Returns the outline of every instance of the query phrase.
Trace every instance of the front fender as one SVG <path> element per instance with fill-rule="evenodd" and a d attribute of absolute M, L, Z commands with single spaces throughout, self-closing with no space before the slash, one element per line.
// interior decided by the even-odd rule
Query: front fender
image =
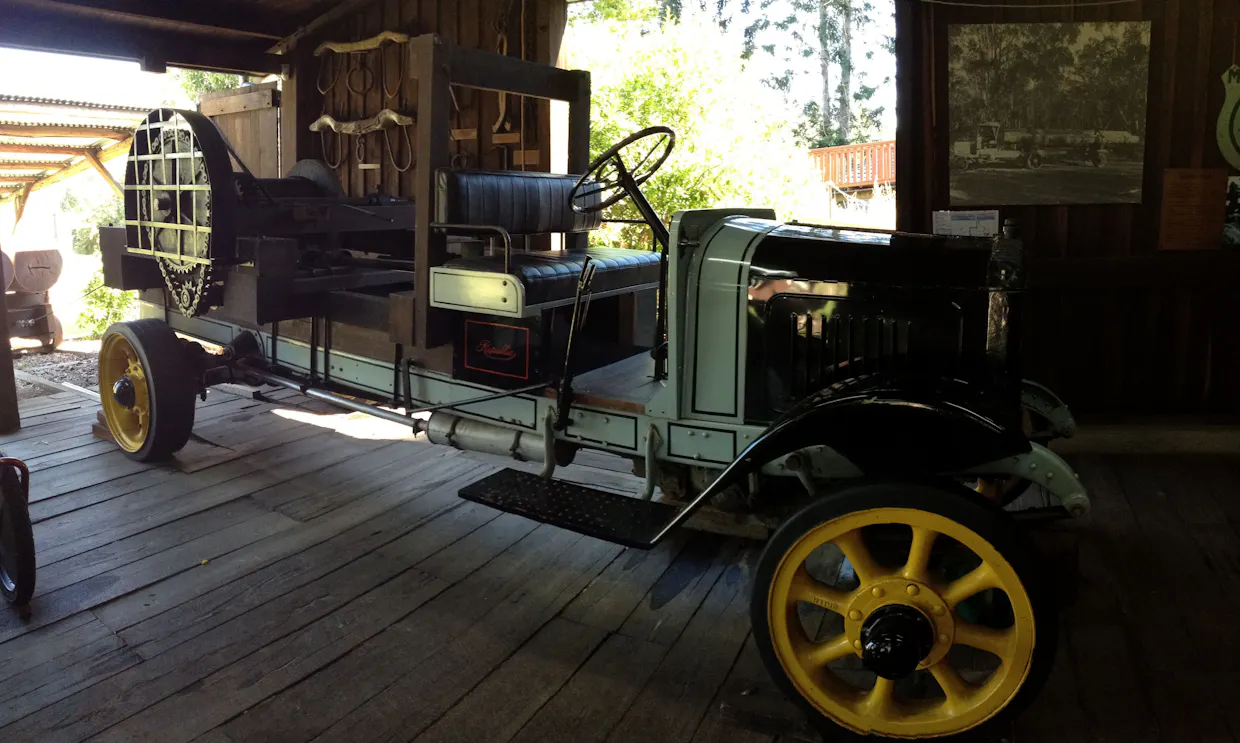
<path fill-rule="evenodd" d="M 922 475 L 963 471 L 989 462 L 1030 452 L 1030 443 L 1020 431 L 1008 428 L 959 401 L 947 397 L 911 395 L 897 390 L 871 390 L 840 396 L 818 396 L 803 403 L 775 423 L 746 448 L 703 493 L 709 497 L 725 489 L 745 475 L 784 454 L 812 446 L 827 446 L 846 458 L 862 472 L 902 475 Z"/>

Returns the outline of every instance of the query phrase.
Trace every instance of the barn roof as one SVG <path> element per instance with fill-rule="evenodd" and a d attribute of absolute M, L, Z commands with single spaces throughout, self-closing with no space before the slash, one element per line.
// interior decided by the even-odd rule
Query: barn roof
<path fill-rule="evenodd" d="M 104 162 L 127 153 L 133 131 L 148 113 L 146 109 L 120 105 L 0 94 L 0 200 L 18 199 L 18 220 L 30 193 L 81 172 L 93 169 L 119 191 L 119 187 L 103 167 Z"/>
<path fill-rule="evenodd" d="M 149 71 L 161 71 L 170 66 L 254 73 L 278 73 L 300 37 L 373 3 L 377 0 L 196 0 L 192 2 L 169 2 L 165 0 L 0 0 L 0 46 L 73 54 L 135 60 Z"/>

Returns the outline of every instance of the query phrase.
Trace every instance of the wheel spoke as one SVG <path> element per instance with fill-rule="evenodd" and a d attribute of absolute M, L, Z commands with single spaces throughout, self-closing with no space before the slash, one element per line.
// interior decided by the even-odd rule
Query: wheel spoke
<path fill-rule="evenodd" d="M 851 595 L 815 580 L 808 574 L 803 565 L 794 576 L 789 593 L 790 600 L 808 602 L 842 615 Z"/>
<path fill-rule="evenodd" d="M 944 693 L 949 706 L 958 707 L 966 703 L 973 693 L 971 688 L 947 660 L 943 660 L 931 667 L 930 671 Z"/>
<path fill-rule="evenodd" d="M 822 667 L 856 653 L 854 647 L 846 634 L 842 633 L 835 638 L 824 642 L 811 645 L 803 658 L 806 665 L 812 668 Z"/>
<path fill-rule="evenodd" d="M 863 540 L 860 530 L 855 530 L 839 536 L 832 540 L 833 545 L 840 549 L 851 565 L 860 583 L 864 585 L 880 577 L 884 571 L 873 558 Z"/>
<path fill-rule="evenodd" d="M 1015 633 L 1014 628 L 1000 629 L 995 629 L 975 624 L 960 622 L 956 624 L 954 643 L 971 647 L 993 654 L 1001 658 L 1005 657 Z"/>
<path fill-rule="evenodd" d="M 910 546 L 908 559 L 902 573 L 904 577 L 924 583 L 929 582 L 928 575 L 928 568 L 932 549 L 936 540 L 938 533 L 924 527 L 913 526 L 912 531 L 912 538 Z"/>
<path fill-rule="evenodd" d="M 983 563 L 969 573 L 949 584 L 940 595 L 950 608 L 954 610 L 958 604 L 984 590 L 1001 586 L 998 578 L 988 564 Z"/>
<path fill-rule="evenodd" d="M 863 697 L 861 710 L 864 715 L 886 719 L 892 716 L 894 704 L 894 681 L 880 676 L 876 678 L 874 687 Z"/>

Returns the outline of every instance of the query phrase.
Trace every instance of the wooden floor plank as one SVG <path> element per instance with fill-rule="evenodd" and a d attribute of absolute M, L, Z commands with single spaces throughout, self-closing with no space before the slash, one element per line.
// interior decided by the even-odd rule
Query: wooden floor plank
<path fill-rule="evenodd" d="M 0 683 L 35 667 L 47 663 L 64 654 L 112 635 L 111 630 L 104 625 L 88 610 L 42 627 L 13 640 L 0 644 Z"/>
<path fill-rule="evenodd" d="M 433 724 L 414 739 L 422 743 L 475 743 L 479 741 L 506 743 L 569 679 L 601 643 L 607 634 L 604 630 L 557 618 L 544 625 L 529 641 Z M 402 731 L 396 734 L 397 740 L 410 737 Z"/>
<path fill-rule="evenodd" d="M 119 634 L 143 657 L 152 657 L 264 604 L 309 584 L 375 550 L 385 551 L 389 545 L 392 554 L 403 559 L 410 555 L 429 555 L 499 516 L 494 510 L 460 505 L 454 491 L 464 481 L 479 474 L 472 471 L 418 498 L 336 535 L 316 545 L 242 576 L 230 573 L 227 580 L 214 582 L 216 586 L 139 622 L 135 619 L 148 615 L 150 599 L 156 600 L 161 607 L 174 601 L 163 597 L 163 586 L 153 586 L 140 597 L 126 597 L 98 610 L 113 624 L 124 627 Z M 430 522 L 436 524 L 433 533 L 423 527 Z M 179 594 L 185 589 L 178 585 L 174 590 Z"/>
<path fill-rule="evenodd" d="M 92 738 L 100 743 L 186 743 L 328 664 L 428 601 L 447 587 L 447 583 L 416 570 L 407 570 L 315 623 L 265 646 L 256 652 L 205 678 L 190 689 L 183 689 Z"/>
<path fill-rule="evenodd" d="M 24 621 L 15 613 L 0 613 L 0 643 L 78 612 L 98 606 L 104 602 L 132 592 L 175 574 L 192 570 L 203 564 L 249 544 L 295 526 L 298 522 L 276 513 L 266 512 L 252 519 L 120 567 L 48 593 L 36 593 L 31 603 L 32 619 Z"/>
<path fill-rule="evenodd" d="M 114 636 L 108 636 L 30 669 L 0 685 L 0 726 L 8 724 L 139 663 L 141 659 Z"/>
<path fill-rule="evenodd" d="M 255 542 L 246 549 L 234 552 L 225 559 L 217 560 L 190 576 L 149 586 L 140 597 L 127 597 L 96 609 L 97 616 L 117 632 L 223 586 L 229 586 L 251 573 L 331 539 L 343 532 L 394 510 L 410 499 L 434 490 L 443 484 L 476 473 L 472 463 L 446 460 L 441 468 L 427 474 L 426 479 L 415 487 L 400 485 L 380 489 L 361 498 L 353 506 L 268 539 Z M 431 517 L 457 504 L 453 502 L 432 510 L 427 516 Z"/>
<path fill-rule="evenodd" d="M 318 622 L 355 599 L 414 566 L 421 554 L 411 540 L 404 543 L 414 550 L 407 559 L 391 551 L 370 553 L 360 560 L 327 574 L 324 578 L 283 595 L 141 663 L 1 729 L 0 740 L 17 743 L 64 743 L 80 741 L 118 724 L 220 670 L 251 656 L 266 646 Z M 533 530 L 533 525 L 515 518 L 490 520 L 482 527 L 436 553 L 462 569 L 466 574 L 491 560 Z"/>
<path fill-rule="evenodd" d="M 631 613 L 618 631 L 623 634 L 669 645 L 677 641 L 721 575 L 735 567 L 735 560 L 740 547 L 737 542 L 713 535 L 694 535 Z"/>
<path fill-rule="evenodd" d="M 728 675 L 693 736 L 692 743 L 772 743 L 774 736 L 738 727 L 728 722 L 720 711 L 720 705 L 725 699 L 737 697 L 751 691 L 759 685 L 769 685 L 769 678 L 761 660 L 751 633 Z"/>
<path fill-rule="evenodd" d="M 673 535 L 652 550 L 627 550 L 570 603 L 562 613 L 565 618 L 614 632 L 619 630 L 635 609 L 650 593 L 655 584 L 667 571 L 684 549 L 687 542 L 693 539 L 704 544 L 712 543 L 712 537 L 692 537 L 685 531 Z M 695 546 L 695 553 L 702 548 Z"/>
<path fill-rule="evenodd" d="M 754 554 L 748 551 L 735 551 L 725 569 L 716 573 L 717 577 L 701 605 L 638 697 L 606 740 L 618 743 L 633 741 L 658 740 L 666 743 L 687 742 L 691 740 L 731 670 L 749 632 L 749 590 L 745 566 L 753 560 Z"/>
<path fill-rule="evenodd" d="M 327 739 L 338 738 L 347 731 L 357 741 L 408 741 L 416 737 L 525 644 L 543 626 L 554 617 L 575 594 L 614 559 L 620 547 L 584 537 L 574 545 L 571 552 L 543 570 L 537 583 L 501 603 L 460 636 L 414 667 L 323 736 Z M 587 635 L 602 640 L 602 634 L 593 635 L 597 628 L 590 628 Z M 427 616 L 426 621 L 432 625 L 435 618 Z"/>
<path fill-rule="evenodd" d="M 513 743 L 598 743 L 606 738 L 637 697 L 667 653 L 667 646 L 613 633 L 572 677 L 564 687 L 526 723 L 513 739 Z"/>
<path fill-rule="evenodd" d="M 261 516 L 269 511 L 251 499 L 241 498 L 156 527 L 130 537 L 118 540 L 47 565 L 40 565 L 38 572 L 38 586 L 41 593 L 45 594 L 131 563 Z"/>
<path fill-rule="evenodd" d="M 108 503 L 74 511 L 38 524 L 34 533 L 41 563 L 48 564 L 71 557 L 84 551 L 118 540 L 243 497 L 279 482 L 281 477 L 270 469 L 277 466 L 288 477 L 310 476 L 318 470 L 348 456 L 347 444 L 324 452 L 318 457 L 311 456 L 329 442 L 326 438 L 311 438 L 280 448 L 268 457 L 259 458 L 198 481 L 208 483 L 208 487 L 188 493 L 178 492 L 176 480 L 122 496 Z"/>
<path fill-rule="evenodd" d="M 354 741 L 372 740 L 402 721 L 401 714 L 409 710 L 401 683 L 414 673 L 419 680 L 432 678 L 421 666 L 440 653 L 487 616 L 499 616 L 510 598 L 550 610 L 566 586 L 581 578 L 583 559 L 592 567 L 599 554 L 587 549 L 574 549 L 583 538 L 548 527 L 524 531 L 535 526 L 527 520 L 504 515 L 460 543 L 417 565 L 419 569 L 456 584 L 436 599 L 336 663 L 328 673 L 316 675 L 255 708 L 225 728 L 234 739 L 262 740 L 278 737 L 308 741 L 321 733 L 329 741 L 346 733 Z M 469 689 L 447 688 L 416 702 L 420 710 L 432 710 L 447 701 L 440 713 Z M 469 549 L 480 549 L 486 560 L 473 559 L 463 562 L 454 552 L 469 554 Z M 457 693 L 450 701 L 442 699 L 443 692 Z M 512 545 L 513 535 L 525 535 Z"/>
<path fill-rule="evenodd" d="M 1222 710 L 1233 702 L 1231 692 L 1219 687 L 1220 674 L 1231 672 L 1240 653 L 1240 639 L 1234 629 L 1240 601 L 1227 592 L 1216 590 L 1217 584 L 1189 530 L 1171 505 L 1160 469 L 1171 464 L 1165 459 L 1120 457 L 1111 459 L 1129 503 L 1131 519 L 1139 529 L 1129 540 L 1161 544 L 1160 554 L 1145 550 L 1133 559 L 1124 588 L 1128 617 L 1148 606 L 1158 607 L 1158 617 L 1143 617 L 1132 625 L 1138 640 L 1138 664 L 1164 739 L 1225 741 L 1231 738 Z M 1182 645 L 1167 642 L 1168 637 L 1177 637 L 1189 647 L 1212 647 L 1212 652 L 1187 668 L 1182 667 Z M 1183 714 L 1195 705 L 1202 707 L 1192 715 Z"/>

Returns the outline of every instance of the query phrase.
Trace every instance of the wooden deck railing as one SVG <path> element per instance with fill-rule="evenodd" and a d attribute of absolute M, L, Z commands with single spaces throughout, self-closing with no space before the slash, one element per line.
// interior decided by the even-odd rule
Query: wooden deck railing
<path fill-rule="evenodd" d="M 824 181 L 833 183 L 840 188 L 870 187 L 882 184 L 894 184 L 895 178 L 896 142 L 892 140 L 871 143 L 812 149 L 810 154 L 821 173 Z"/>

